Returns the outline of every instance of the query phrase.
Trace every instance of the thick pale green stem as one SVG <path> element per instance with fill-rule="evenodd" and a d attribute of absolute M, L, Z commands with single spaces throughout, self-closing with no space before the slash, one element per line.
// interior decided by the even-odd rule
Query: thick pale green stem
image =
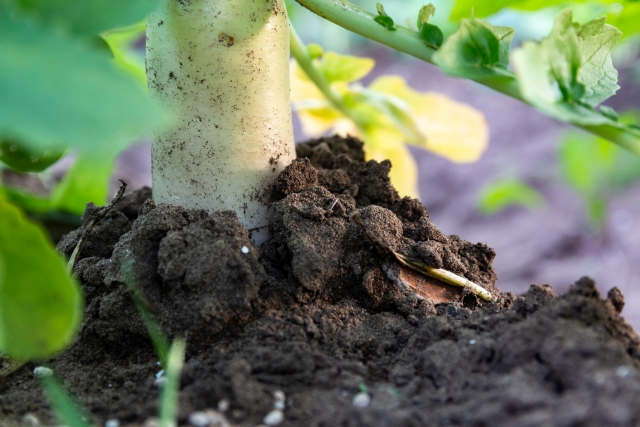
<path fill-rule="evenodd" d="M 289 94 L 289 32 L 286 11 L 282 0 L 162 0 L 160 5 L 149 17 L 147 28 L 147 74 L 150 93 L 178 117 L 173 127 L 153 135 L 153 196 L 155 201 L 208 210 L 233 210 L 237 212 L 241 223 L 251 232 L 253 241 L 259 244 L 268 237 L 270 187 L 280 171 L 295 158 Z"/>
<path fill-rule="evenodd" d="M 435 50 L 420 39 L 413 30 L 396 25 L 396 31 L 390 31 L 374 20 L 377 15 L 356 6 L 345 0 L 296 0 L 296 2 L 318 15 L 346 29 L 392 48 L 433 64 L 432 58 Z M 640 155 L 640 133 L 626 128 L 620 128 L 611 125 L 591 126 L 575 125 L 580 128 L 611 141 L 636 154 Z M 497 91 L 526 103 L 521 95 L 515 75 L 506 75 L 474 80 Z"/>

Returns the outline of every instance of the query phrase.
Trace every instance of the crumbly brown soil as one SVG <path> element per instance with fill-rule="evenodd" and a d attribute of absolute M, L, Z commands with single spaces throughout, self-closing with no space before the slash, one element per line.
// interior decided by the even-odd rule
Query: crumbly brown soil
<path fill-rule="evenodd" d="M 640 425 L 640 339 L 619 315 L 625 300 L 615 287 L 603 300 L 590 279 L 582 278 L 564 295 L 556 296 L 549 285 L 533 285 L 523 297 L 502 293 L 494 287 L 496 276 L 491 266 L 495 254 L 490 247 L 443 234 L 429 219 L 428 211 L 416 200 L 400 198 L 388 182 L 389 162 L 365 162 L 360 143 L 354 139 L 329 138 L 312 141 L 298 147 L 299 159 L 283 172 L 275 185 L 272 239 L 257 249 L 232 212 L 212 213 L 152 203 L 149 188 L 126 195 L 95 229 L 74 270 L 83 283 L 86 299 L 85 319 L 75 343 L 55 360 L 30 364 L 0 382 L 0 425 L 25 423 L 24 414 L 34 414 L 43 424 L 55 425 L 32 370 L 41 363 L 51 367 L 90 412 L 98 425 L 116 417 L 122 424 L 140 424 L 157 414 L 157 357 L 124 283 L 133 278 L 145 296 L 168 337 L 187 337 L 187 357 L 181 380 L 180 423 L 185 425 L 193 411 L 213 409 L 225 398 L 231 405 L 223 415 L 232 425 L 257 426 L 274 407 L 274 391 L 286 393 L 283 426 L 315 427 L 326 426 L 635 426 Z M 422 298 L 389 278 L 389 266 L 397 262 L 350 219 L 350 213 L 358 208 L 365 227 L 388 247 L 406 256 L 460 274 L 492 291 L 497 301 L 490 304 L 464 293 L 448 304 Z M 57 248 L 69 256 L 83 228 L 64 237 Z M 353 404 L 354 395 L 364 392 L 372 399 L 365 408 Z M 82 222 L 86 225 L 97 208 L 89 205 Z M 133 265 L 130 274 L 122 272 L 121 265 Z"/>

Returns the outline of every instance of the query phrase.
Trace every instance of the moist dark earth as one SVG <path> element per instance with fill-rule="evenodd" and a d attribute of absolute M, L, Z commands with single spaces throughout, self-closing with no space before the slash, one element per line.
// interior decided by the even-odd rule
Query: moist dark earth
<path fill-rule="evenodd" d="M 263 424 L 289 426 L 640 426 L 640 338 L 620 315 L 625 299 L 616 287 L 603 299 L 591 278 L 581 277 L 567 293 L 557 296 L 549 285 L 535 283 L 524 296 L 504 293 L 495 287 L 496 275 L 491 265 L 495 254 L 490 247 L 443 234 L 429 219 L 428 210 L 415 199 L 400 198 L 388 181 L 390 162 L 365 162 L 360 141 L 335 137 L 315 140 L 297 146 L 298 159 L 282 173 L 273 187 L 274 215 L 271 240 L 256 248 L 233 212 L 207 212 L 153 203 L 148 187 L 126 195 L 93 230 L 74 270 L 83 285 L 86 299 L 85 317 L 75 344 L 53 360 L 30 363 L 0 381 L 0 425 L 56 425 L 33 371 L 36 366 L 49 366 L 91 414 L 97 426 L 115 418 L 123 425 L 154 425 L 159 389 L 155 378 L 161 367 L 126 284 L 137 286 L 168 338 L 185 337 L 188 347 L 180 384 L 179 424 L 256 426 Z M 443 268 L 475 282 L 491 292 L 495 301 L 487 303 L 469 292 L 459 292 L 451 303 L 426 299 L 393 278 L 390 272 L 397 263 L 390 250 L 434 268 Z M 99 209 L 89 204 L 80 229 L 65 236 L 57 247 L 69 257 L 84 228 Z M 351 219 L 357 209 L 366 232 Z M 192 415 L 206 410 L 209 418 Z"/>

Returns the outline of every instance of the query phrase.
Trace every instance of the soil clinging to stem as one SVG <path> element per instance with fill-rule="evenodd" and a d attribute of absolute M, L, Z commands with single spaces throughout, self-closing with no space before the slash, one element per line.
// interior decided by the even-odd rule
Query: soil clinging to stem
<path fill-rule="evenodd" d="M 221 400 L 230 402 L 222 417 L 237 426 L 258 426 L 285 392 L 282 426 L 603 426 L 631 426 L 640 424 L 640 339 L 619 315 L 625 300 L 615 287 L 603 300 L 590 279 L 582 277 L 566 295 L 556 296 L 549 285 L 533 285 L 524 296 L 501 293 L 494 285 L 497 277 L 490 265 L 495 255 L 490 247 L 443 234 L 430 220 L 426 208 L 415 199 L 400 198 L 388 181 L 390 162 L 365 162 L 360 141 L 335 137 L 311 141 L 298 147 L 298 159 L 280 175 L 274 189 L 272 239 L 259 248 L 254 246 L 233 212 L 207 212 L 153 203 L 148 188 L 126 195 L 98 225 L 79 254 L 75 272 L 83 283 L 87 304 L 84 323 L 72 347 L 47 363 L 94 416 L 98 424 L 117 417 L 121 424 L 140 424 L 157 414 L 158 389 L 154 384 L 159 368 L 150 340 L 132 302 L 120 266 L 133 259 L 133 275 L 168 337 L 187 337 L 187 357 L 181 381 L 180 424 L 186 424 L 194 411 L 216 408 Z M 487 288 L 496 298 L 496 303 L 487 303 L 460 291 L 454 302 L 440 303 L 421 298 L 389 277 L 396 262 L 372 243 L 348 215 L 357 208 L 368 231 L 375 233 L 391 249 L 435 268 L 444 268 Z M 19 422 L 28 413 L 50 426 L 55 424 L 32 371 L 38 364 L 31 363 L 0 382 L 0 425 Z M 61 240 L 59 250 L 69 256 L 82 233 L 82 228 Z M 89 205 L 82 223 L 86 226 L 97 209 Z"/>

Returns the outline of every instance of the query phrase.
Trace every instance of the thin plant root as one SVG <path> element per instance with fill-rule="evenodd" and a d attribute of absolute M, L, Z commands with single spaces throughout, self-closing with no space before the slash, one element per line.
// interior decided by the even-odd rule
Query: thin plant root
<path fill-rule="evenodd" d="M 119 201 L 123 195 L 127 185 L 123 180 L 119 180 L 120 184 L 118 192 L 109 205 L 104 208 L 94 216 L 82 234 L 67 264 L 67 272 L 72 275 L 73 273 L 77 258 L 93 228 L 101 219 L 103 219 L 106 215 L 115 205 Z"/>
<path fill-rule="evenodd" d="M 485 301 L 492 302 L 495 298 L 489 291 L 482 287 L 463 277 L 446 270 L 434 268 L 428 266 L 422 262 L 411 259 L 395 251 L 386 244 L 383 240 L 366 228 L 360 217 L 360 213 L 356 209 L 351 215 L 352 220 L 363 230 L 368 238 L 377 246 L 392 256 L 401 264 L 421 274 L 431 277 L 448 284 L 458 287 L 466 288 Z"/>

